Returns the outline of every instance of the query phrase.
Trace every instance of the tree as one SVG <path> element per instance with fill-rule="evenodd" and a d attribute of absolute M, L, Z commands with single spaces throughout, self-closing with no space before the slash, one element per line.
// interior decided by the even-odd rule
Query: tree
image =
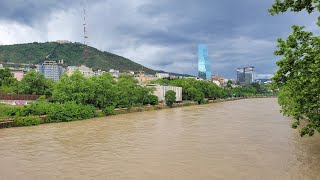
<path fill-rule="evenodd" d="M 52 96 L 53 100 L 58 102 L 63 103 L 70 101 L 73 101 L 79 104 L 85 104 L 89 103 L 89 101 L 93 99 L 93 87 L 90 81 L 86 78 L 85 78 L 83 74 L 78 71 L 75 71 L 69 78 L 69 76 L 65 74 L 56 82 Z"/>
<path fill-rule="evenodd" d="M 171 107 L 174 105 L 172 104 L 176 102 L 176 93 L 172 90 L 170 90 L 166 92 L 165 97 L 165 101 L 167 106 Z"/>
<path fill-rule="evenodd" d="M 0 69 L 0 86 L 10 86 L 15 83 L 16 79 L 13 76 L 10 71 L 10 69 L 6 68 L 4 69 Z"/>
<path fill-rule="evenodd" d="M 52 94 L 53 86 L 53 81 L 49 79 L 46 79 L 44 75 L 40 73 L 35 71 L 36 70 L 32 70 L 28 72 L 18 84 L 17 90 L 17 93 L 22 94 L 29 94 L 42 95 L 46 95 L 50 96 Z"/>
<path fill-rule="evenodd" d="M 17 81 L 13 76 L 8 68 L 4 68 L 6 69 L 0 69 L 0 93 L 13 93 L 15 92 L 15 88 L 17 83 Z"/>
<path fill-rule="evenodd" d="M 314 134 L 315 130 L 320 132 L 320 57 L 320 36 L 314 36 L 313 33 L 304 31 L 304 27 L 295 26 L 292 26 L 293 32 L 286 40 L 278 39 L 278 48 L 275 52 L 275 55 L 284 57 L 276 63 L 279 67 L 273 79 L 274 87 L 280 89 L 278 101 L 281 106 L 281 111 L 284 115 L 293 116 L 296 120 L 292 125 L 293 128 L 297 128 L 302 118 L 306 117 L 308 122 L 307 125 L 300 130 L 300 135 L 303 136 L 307 134 L 312 135 Z M 269 11 L 273 15 L 281 12 L 285 12 L 289 9 L 294 12 L 298 12 L 304 9 L 310 13 L 312 13 L 316 8 L 319 12 L 320 4 L 320 0 L 284 0 L 282 3 L 280 0 L 276 0 Z M 320 18 L 318 18 L 318 26 L 320 23 Z"/>
<path fill-rule="evenodd" d="M 137 104 L 138 100 L 139 100 L 138 89 L 137 81 L 131 76 L 123 75 L 121 75 L 118 80 L 116 88 L 117 103 L 117 107 L 120 107 L 129 108 Z"/>
<path fill-rule="evenodd" d="M 313 12 L 314 12 L 315 9 L 319 11 L 320 11 L 320 1 L 318 0 L 285 0 L 281 1 L 279 0 L 275 0 L 274 4 L 273 4 L 271 9 L 269 9 L 269 12 L 273 15 L 281 13 L 283 13 L 289 10 L 295 12 L 299 12 L 303 10 L 306 10 L 309 14 Z M 320 19 L 318 16 L 318 25 L 320 25 Z"/>
<path fill-rule="evenodd" d="M 115 106 L 116 104 L 116 87 L 115 89 L 116 83 L 113 78 L 109 73 L 105 73 L 100 76 L 95 76 L 90 78 L 90 81 L 92 81 L 92 88 L 94 92 L 93 93 L 93 104 L 97 107 L 101 109 L 102 108 L 104 108 L 108 106 Z"/>

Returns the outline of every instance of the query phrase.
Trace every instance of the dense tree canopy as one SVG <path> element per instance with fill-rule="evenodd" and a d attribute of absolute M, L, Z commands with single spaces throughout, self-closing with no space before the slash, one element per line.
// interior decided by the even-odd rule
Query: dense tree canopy
<path fill-rule="evenodd" d="M 19 94 L 27 94 L 42 95 L 46 95 L 50 96 L 52 92 L 53 85 L 53 81 L 49 79 L 45 78 L 46 77 L 42 74 L 33 70 L 31 71 L 29 71 L 18 84 L 16 92 Z"/>
<path fill-rule="evenodd" d="M 15 89 L 15 88 L 17 81 L 13 76 L 8 68 L 4 68 L 6 69 L 0 69 L 0 93 L 14 93 Z"/>
<path fill-rule="evenodd" d="M 286 115 L 294 117 L 297 121 L 291 126 L 295 128 L 300 124 L 300 119 L 306 116 L 308 123 L 300 132 L 302 137 L 306 134 L 313 135 L 315 130 L 320 132 L 320 36 L 314 36 L 313 33 L 304 31 L 304 27 L 292 26 L 293 32 L 286 40 L 278 39 L 278 50 L 275 51 L 275 55 L 284 57 L 276 63 L 279 67 L 273 79 L 275 87 L 280 89 L 278 100 L 282 108 L 282 112 Z M 286 11 L 289 9 L 296 12 L 300 11 L 304 9 L 310 13 L 314 11 L 315 9 L 319 11 L 319 0 L 299 0 L 295 1 L 293 0 L 286 0 L 282 2 L 277 0 L 269 11 L 273 14 Z"/>
<path fill-rule="evenodd" d="M 70 76 L 63 75 L 57 83 L 55 84 L 52 97 L 52 100 L 57 102 L 64 103 L 69 101 L 73 101 L 80 104 L 90 104 L 100 109 L 104 109 L 111 106 L 114 107 L 129 108 L 133 106 L 139 106 L 144 104 L 148 101 L 152 102 L 153 104 L 157 104 L 157 100 L 155 100 L 151 95 L 154 89 L 147 87 L 143 87 L 137 84 L 137 81 L 131 76 L 126 75 L 120 76 L 116 81 L 110 74 L 106 73 L 100 76 L 94 76 L 90 78 L 86 78 L 81 73 L 77 71 Z"/>

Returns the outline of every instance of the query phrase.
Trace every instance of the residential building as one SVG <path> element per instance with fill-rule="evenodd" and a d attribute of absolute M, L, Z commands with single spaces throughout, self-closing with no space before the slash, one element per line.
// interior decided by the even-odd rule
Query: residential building
<path fill-rule="evenodd" d="M 219 86 L 222 86 L 224 84 L 225 80 L 223 77 L 217 74 L 216 75 L 212 75 L 211 77 L 211 81 L 215 83 Z"/>
<path fill-rule="evenodd" d="M 42 73 L 45 77 L 53 80 L 54 81 L 58 81 L 60 77 L 64 71 L 64 68 L 59 64 L 55 62 L 57 61 L 43 61 L 45 62 L 41 65 L 36 65 L 37 69 L 38 72 Z"/>
<path fill-rule="evenodd" d="M 167 78 L 168 78 L 171 76 L 167 73 L 156 73 L 156 75 L 155 76 L 160 79 Z"/>
<path fill-rule="evenodd" d="M 78 70 L 78 67 L 76 66 L 68 66 L 66 70 L 66 74 L 69 76 L 73 74 L 73 72 Z"/>
<path fill-rule="evenodd" d="M 141 84 L 145 83 L 149 83 L 154 80 L 159 79 L 155 76 L 153 75 L 149 75 L 142 73 L 138 73 L 140 74 L 137 74 L 134 76 L 136 80 L 139 80 L 137 81 Z"/>
<path fill-rule="evenodd" d="M 109 74 L 110 74 L 114 77 L 118 78 L 120 74 L 120 71 L 118 70 L 111 69 L 109 70 Z"/>
<path fill-rule="evenodd" d="M 94 75 L 99 76 L 103 74 L 104 73 L 106 72 L 104 71 L 103 71 L 100 69 L 96 71 L 94 71 Z"/>
<path fill-rule="evenodd" d="M 25 74 L 26 70 L 25 70 L 22 68 L 10 68 L 10 70 L 12 74 L 14 77 L 15 78 L 19 81 L 21 81 L 23 78 Z"/>
<path fill-rule="evenodd" d="M 80 65 L 78 68 L 78 71 L 84 75 L 86 77 L 90 77 L 94 75 L 94 73 L 92 69 L 93 68 L 90 68 L 84 65 Z"/>
<path fill-rule="evenodd" d="M 207 45 L 203 44 L 199 44 L 198 47 L 198 77 L 204 79 L 210 80 L 211 76 L 210 67 L 208 52 L 208 48 Z"/>
<path fill-rule="evenodd" d="M 237 68 L 237 82 L 238 82 L 242 85 L 248 85 L 254 82 L 255 72 L 255 68 L 253 66 L 249 66 L 247 67 Z"/>
<path fill-rule="evenodd" d="M 153 87 L 156 89 L 156 90 L 152 93 L 158 97 L 159 101 L 165 101 L 165 95 L 167 91 L 172 90 L 176 93 L 176 102 L 178 102 L 182 101 L 182 87 L 170 86 L 164 86 L 157 84 L 149 84 L 146 86 Z"/>

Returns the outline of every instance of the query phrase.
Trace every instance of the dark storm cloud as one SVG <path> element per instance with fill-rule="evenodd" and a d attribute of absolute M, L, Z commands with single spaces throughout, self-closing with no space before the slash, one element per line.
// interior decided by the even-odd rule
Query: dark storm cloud
<path fill-rule="evenodd" d="M 0 13 L 0 19 L 5 20 L 12 20 L 27 24 L 31 24 L 31 23 L 40 19 L 46 18 L 53 10 L 60 9 L 65 9 L 70 8 L 70 5 L 76 1 L 74 0 L 63 1 L 57 0 L 1 0 L 0 3 L 1 10 Z"/>
<path fill-rule="evenodd" d="M 14 21 L 29 25 L 37 22 L 44 26 L 50 24 L 48 31 L 57 24 L 62 23 L 61 34 L 57 33 L 53 36 L 48 33 L 48 39 L 63 37 L 76 41 L 82 41 L 77 37 L 81 37 L 81 8 L 86 6 L 88 13 L 90 44 L 102 50 L 111 51 L 132 59 L 151 68 L 182 73 L 197 74 L 197 44 L 202 43 L 208 44 L 209 50 L 209 56 L 212 66 L 212 74 L 217 73 L 230 78 L 234 78 L 236 67 L 254 65 L 259 73 L 273 73 L 276 69 L 275 63 L 279 58 L 273 55 L 278 37 L 285 37 L 291 32 L 290 26 L 294 24 L 311 26 L 317 20 L 314 15 L 288 13 L 280 15 L 272 16 L 267 12 L 274 0 L 259 1 L 255 0 L 173 0 L 152 1 L 148 0 L 126 0 L 110 1 L 106 0 L 86 1 L 67 0 L 63 1 L 56 0 L 46 1 L 24 0 L 1 0 L 0 5 L 0 20 Z M 58 12 L 63 12 L 58 22 L 45 22 L 56 20 L 47 18 Z M 70 34 L 66 33 L 70 28 L 75 28 Z M 69 15 L 70 11 L 77 15 Z"/>

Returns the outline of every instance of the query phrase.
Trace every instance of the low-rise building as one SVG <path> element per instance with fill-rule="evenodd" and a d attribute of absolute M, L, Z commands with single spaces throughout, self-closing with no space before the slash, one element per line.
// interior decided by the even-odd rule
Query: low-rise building
<path fill-rule="evenodd" d="M 94 75 L 97 76 L 99 76 L 103 74 L 104 73 L 106 72 L 104 71 L 103 71 L 100 69 L 96 71 L 94 71 Z"/>
<path fill-rule="evenodd" d="M 73 74 L 73 72 L 78 70 L 78 67 L 76 66 L 68 66 L 66 70 L 66 74 L 69 76 Z"/>
<path fill-rule="evenodd" d="M 136 80 L 138 80 L 139 83 L 142 84 L 150 83 L 152 81 L 158 79 L 156 76 L 152 75 L 148 75 L 143 73 L 140 73 L 134 76 Z"/>
<path fill-rule="evenodd" d="M 164 78 L 168 78 L 171 76 L 167 73 L 156 73 L 156 75 L 155 76 L 160 79 Z"/>
<path fill-rule="evenodd" d="M 167 91 L 172 90 L 176 93 L 176 102 L 178 102 L 182 101 L 182 87 L 170 86 L 165 86 L 157 84 L 149 84 L 146 86 L 153 87 L 156 89 L 156 90 L 152 93 L 158 97 L 159 101 L 165 101 L 165 95 Z"/>
<path fill-rule="evenodd" d="M 25 74 L 26 70 L 25 70 L 21 68 L 14 68 L 10 69 L 11 72 L 14 77 L 15 78 L 19 81 L 21 81 L 23 78 Z"/>
<path fill-rule="evenodd" d="M 90 68 L 84 65 L 80 65 L 78 68 L 79 72 L 81 73 L 86 77 L 90 77 L 94 75 L 94 73 L 92 69 L 93 68 Z"/>
<path fill-rule="evenodd" d="M 216 75 L 212 75 L 211 78 L 212 81 L 218 81 L 220 85 L 224 84 L 225 80 L 223 77 L 217 74 Z"/>
<path fill-rule="evenodd" d="M 114 77 L 118 78 L 120 74 L 120 71 L 119 70 L 111 69 L 109 70 L 109 74 L 110 74 Z"/>

